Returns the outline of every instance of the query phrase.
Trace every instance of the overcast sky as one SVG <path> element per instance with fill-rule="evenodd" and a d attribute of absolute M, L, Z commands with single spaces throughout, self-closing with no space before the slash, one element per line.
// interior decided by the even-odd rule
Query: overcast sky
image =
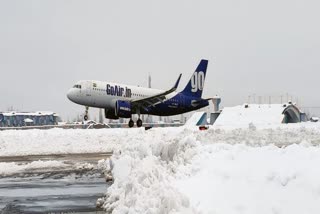
<path fill-rule="evenodd" d="M 223 107 L 246 103 L 249 95 L 256 94 L 256 102 L 259 96 L 272 96 L 280 100 L 280 95 L 288 94 L 299 98 L 299 102 L 304 106 L 320 106 L 319 92 L 320 72 L 320 41 L 319 14 L 320 2 L 316 0 L 270 0 L 266 1 L 254 0 L 184 0 L 104 1 L 28 1 L 0 0 L 0 71 L 1 75 L 0 94 L 0 111 L 4 111 L 11 107 L 25 111 L 48 110 L 54 111 L 65 117 L 71 117 L 78 113 L 82 113 L 84 108 L 68 101 L 66 93 L 78 79 L 92 79 L 110 81 L 143 86 L 147 86 L 148 72 L 152 77 L 153 88 L 168 89 L 176 80 L 180 72 L 183 74 L 179 89 L 184 87 L 200 60 L 204 58 L 210 60 L 203 97 L 211 97 L 218 94 L 222 97 Z"/>

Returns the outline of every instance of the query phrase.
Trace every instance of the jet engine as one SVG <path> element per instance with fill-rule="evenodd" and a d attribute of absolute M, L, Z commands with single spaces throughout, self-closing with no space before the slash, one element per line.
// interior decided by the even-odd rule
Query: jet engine
<path fill-rule="evenodd" d="M 115 114 L 117 117 L 126 118 L 131 118 L 132 113 L 131 110 L 131 103 L 128 101 L 117 100 L 115 104 Z"/>
<path fill-rule="evenodd" d="M 110 119 L 119 119 L 119 117 L 115 115 L 115 110 L 111 109 L 113 110 L 109 109 L 105 109 L 105 118 Z"/>

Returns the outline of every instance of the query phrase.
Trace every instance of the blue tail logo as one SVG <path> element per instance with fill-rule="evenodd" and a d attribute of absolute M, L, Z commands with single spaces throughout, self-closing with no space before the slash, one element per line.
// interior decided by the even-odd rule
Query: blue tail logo
<path fill-rule="evenodd" d="M 196 70 L 191 77 L 191 78 L 184 90 L 180 93 L 182 93 L 189 96 L 197 97 L 201 98 L 205 80 L 208 63 L 208 60 L 206 60 L 202 59 L 199 64 Z"/>

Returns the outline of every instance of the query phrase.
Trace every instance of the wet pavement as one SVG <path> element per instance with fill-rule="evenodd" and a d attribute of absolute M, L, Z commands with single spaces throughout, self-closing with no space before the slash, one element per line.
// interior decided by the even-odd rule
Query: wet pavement
<path fill-rule="evenodd" d="M 41 160 L 57 160 L 62 161 L 66 164 L 62 169 L 52 168 L 30 170 L 26 172 L 4 176 L 0 177 L 0 214 L 23 213 L 104 213 L 103 211 L 96 208 L 96 202 L 98 198 L 103 196 L 107 189 L 109 184 L 106 183 L 104 176 L 96 167 L 99 160 L 108 158 L 111 154 L 83 154 L 60 156 L 57 158 L 55 155 L 31 157 L 11 157 L 5 160 L 1 157 L 1 162 L 15 161 L 17 163 L 26 163 Z M 91 167 L 78 167 L 82 163 Z"/>

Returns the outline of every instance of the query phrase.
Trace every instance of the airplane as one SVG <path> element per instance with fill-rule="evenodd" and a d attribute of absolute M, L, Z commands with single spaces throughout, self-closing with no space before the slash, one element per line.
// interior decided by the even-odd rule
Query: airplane
<path fill-rule="evenodd" d="M 196 110 L 208 106 L 209 102 L 212 98 L 202 99 L 202 95 L 206 74 L 208 64 L 208 60 L 202 59 L 182 92 L 176 92 L 182 74 L 180 74 L 177 80 L 172 88 L 166 91 L 162 90 L 141 87 L 115 83 L 91 80 L 83 80 L 79 81 L 67 92 L 67 96 L 70 101 L 85 106 L 85 111 L 84 120 L 88 120 L 88 113 L 89 107 L 103 108 L 105 113 L 105 117 L 109 119 L 130 118 L 128 125 L 130 128 L 134 126 L 134 122 L 132 119 L 132 114 L 138 114 L 138 119 L 136 122 L 137 127 L 142 127 L 142 121 L 139 115 L 144 114 L 162 116 L 172 116 Z"/>

